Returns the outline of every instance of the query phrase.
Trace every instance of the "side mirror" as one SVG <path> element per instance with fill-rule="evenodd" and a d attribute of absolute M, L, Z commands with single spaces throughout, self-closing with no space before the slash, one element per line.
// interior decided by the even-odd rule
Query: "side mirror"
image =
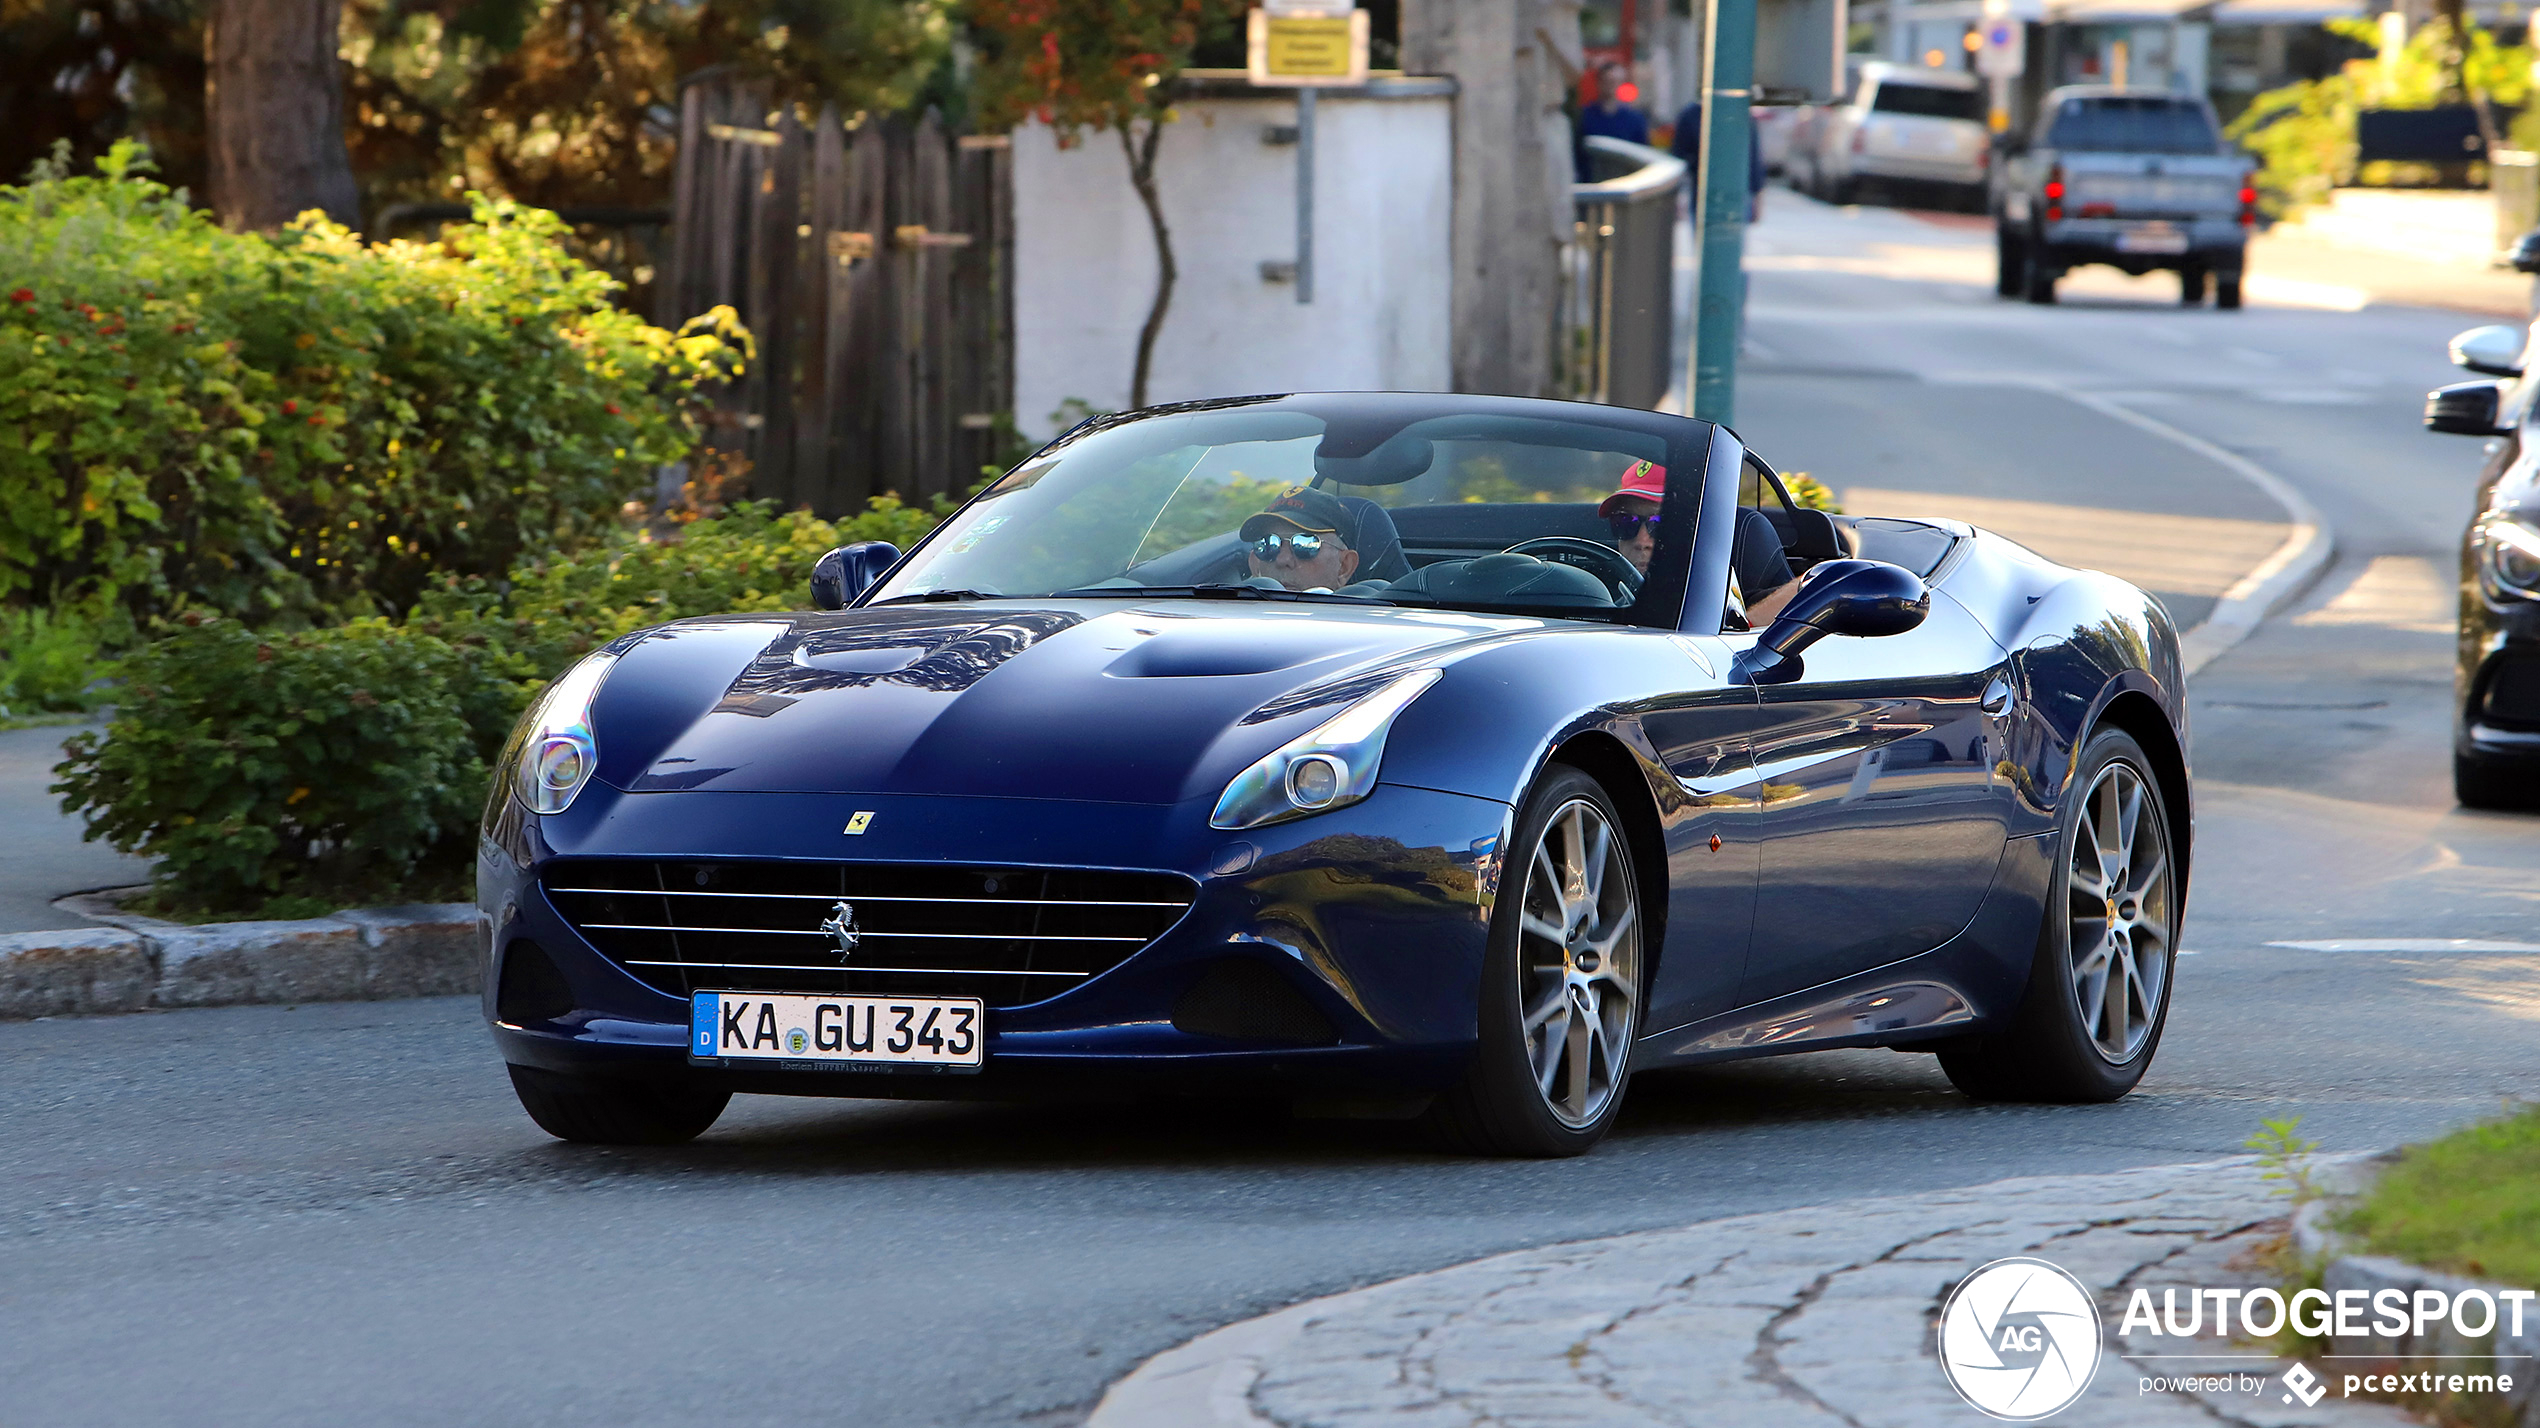
<path fill-rule="evenodd" d="M 2540 228 L 2524 233 L 2515 243 L 2509 253 L 2509 265 L 2517 271 L 2529 274 L 2540 274 Z"/>
<path fill-rule="evenodd" d="M 889 542 L 869 541 L 836 548 L 822 556 L 816 563 L 811 582 L 812 604 L 820 610 L 838 610 L 846 607 L 874 585 L 902 557 L 902 552 Z"/>
<path fill-rule="evenodd" d="M 1879 637 L 1903 633 L 1918 627 L 1930 612 L 1930 592 L 1921 578 L 1901 566 L 1879 561 L 1848 559 L 1823 562 L 1806 572 L 1793 596 L 1740 661 L 1758 683 L 1773 683 L 1782 666 L 1793 665 L 1804 650 L 1828 635 Z"/>
<path fill-rule="evenodd" d="M 2469 329 L 2455 336 L 2449 343 L 2449 358 L 2457 365 L 2471 371 L 2499 377 L 2519 377 L 2523 370 L 2523 355 L 2526 339 L 2522 329 L 2504 325 L 2493 325 Z"/>
<path fill-rule="evenodd" d="M 2439 388 L 2428 394 L 2423 421 L 2426 429 L 2440 433 L 2487 437 L 2506 434 L 2510 428 L 2503 423 L 2503 400 L 2506 383 L 2499 381 L 2480 381 L 2455 384 Z"/>

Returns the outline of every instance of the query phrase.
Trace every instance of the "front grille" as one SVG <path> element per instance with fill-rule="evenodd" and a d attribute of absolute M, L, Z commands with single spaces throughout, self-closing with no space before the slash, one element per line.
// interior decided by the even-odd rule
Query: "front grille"
<path fill-rule="evenodd" d="M 1194 899 L 1194 882 L 1168 873 L 945 867 L 939 865 L 577 860 L 552 863 L 542 875 L 543 888 L 560 913 L 599 950 L 656 989 L 682 997 L 698 989 L 977 997 L 991 1007 L 1043 1001 L 1115 966 L 1173 926 Z"/>

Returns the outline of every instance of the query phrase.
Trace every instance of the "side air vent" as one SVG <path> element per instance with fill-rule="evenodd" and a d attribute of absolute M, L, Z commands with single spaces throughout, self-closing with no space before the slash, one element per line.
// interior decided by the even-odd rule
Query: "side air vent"
<path fill-rule="evenodd" d="M 1171 1024 L 1184 1033 L 1239 1041 L 1303 1046 L 1336 1044 L 1340 1039 L 1330 1020 L 1283 975 L 1259 961 L 1229 957 L 1214 964 L 1175 1003 Z"/>
<path fill-rule="evenodd" d="M 520 937 L 509 943 L 502 957 L 496 994 L 497 1017 L 513 1027 L 552 1021 L 575 1010 L 575 1000 L 568 984 L 545 950 L 536 941 Z"/>

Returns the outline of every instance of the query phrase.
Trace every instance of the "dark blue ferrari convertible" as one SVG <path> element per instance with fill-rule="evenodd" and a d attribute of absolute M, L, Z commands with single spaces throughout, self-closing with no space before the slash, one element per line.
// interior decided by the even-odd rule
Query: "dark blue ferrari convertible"
<path fill-rule="evenodd" d="M 910 551 L 850 545 L 809 571 L 813 611 L 686 620 L 623 637 L 562 676 L 522 721 L 483 827 L 478 892 L 490 929 L 484 1008 L 528 1114 L 566 1140 L 662 1144 L 703 1132 L 736 1092 L 868 1097 L 1153 1093 L 1270 1097 L 1423 1118 L 1453 1145 L 1496 1155 L 1578 1154 L 1610 1130 L 1635 1069 L 1865 1044 L 1934 1053 L 1956 1086 L 1981 1099 L 2104 1102 L 2136 1085 L 2161 1040 L 2192 844 L 2182 677 L 2173 622 L 2145 592 L 1950 521 L 1853 518 L 1794 506 L 1776 473 L 1722 426 L 1656 413 L 1552 401 L 1349 393 L 1215 400 L 1106 416 L 1076 427 L 986 489 Z"/>

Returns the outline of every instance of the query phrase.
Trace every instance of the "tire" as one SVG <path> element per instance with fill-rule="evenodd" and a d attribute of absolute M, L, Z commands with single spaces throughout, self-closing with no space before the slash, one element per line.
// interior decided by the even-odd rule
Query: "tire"
<path fill-rule="evenodd" d="M 2023 244 L 2006 225 L 1997 225 L 1997 295 L 2004 297 L 2020 296 L 2023 291 L 2026 261 Z"/>
<path fill-rule="evenodd" d="M 2026 992 L 2006 1026 L 1940 1051 L 1941 1067 L 1958 1089 L 1977 1100 L 2052 1103 L 2094 1103 L 2118 1100 L 2138 1083 L 2154 1056 L 2166 1024 L 2182 904 L 2165 800 L 2150 761 L 2133 738 L 2119 729 L 2102 729 L 2085 746 L 2058 833 L 2059 855 Z"/>
<path fill-rule="evenodd" d="M 2056 283 L 2061 274 L 2051 266 L 2051 259 L 2041 244 L 2032 239 L 2023 242 L 2022 295 L 2029 304 L 2048 305 L 2056 302 Z"/>
<path fill-rule="evenodd" d="M 2178 270 L 2181 289 L 2180 302 L 2182 306 L 2200 306 L 2205 298 L 2209 274 L 2201 267 L 2189 266 Z"/>
<path fill-rule="evenodd" d="M 1838 206 L 1851 206 L 1859 202 L 1859 185 L 1856 180 L 1848 177 L 1828 181 L 1826 198 L 1829 202 Z"/>
<path fill-rule="evenodd" d="M 2218 277 L 2215 283 L 2215 305 L 2217 309 L 2228 311 L 2239 310 L 2242 306 L 2242 280 L 2238 274 Z"/>
<path fill-rule="evenodd" d="M 2463 807 L 2482 810 L 2516 812 L 2540 810 L 2540 771 L 2526 763 L 2509 761 L 2456 751 L 2453 762 L 2453 779 L 2456 801 Z"/>
<path fill-rule="evenodd" d="M 572 1076 L 512 1064 L 508 1069 L 517 1097 L 530 1118 L 549 1134 L 565 1141 L 615 1145 L 676 1145 L 692 1140 L 713 1124 L 731 1099 L 728 1091 L 615 1078 Z"/>
<path fill-rule="evenodd" d="M 1522 807 L 1505 868 L 1523 872 L 1504 880 L 1489 928 L 1476 1050 L 1462 1082 L 1438 1098 L 1427 1113 L 1432 1128 L 1454 1148 L 1485 1155 L 1541 1158 L 1579 1155 L 1605 1138 L 1622 1104 L 1643 993 L 1640 897 L 1623 823 L 1602 787 L 1580 770 L 1556 765 L 1540 780 Z"/>

